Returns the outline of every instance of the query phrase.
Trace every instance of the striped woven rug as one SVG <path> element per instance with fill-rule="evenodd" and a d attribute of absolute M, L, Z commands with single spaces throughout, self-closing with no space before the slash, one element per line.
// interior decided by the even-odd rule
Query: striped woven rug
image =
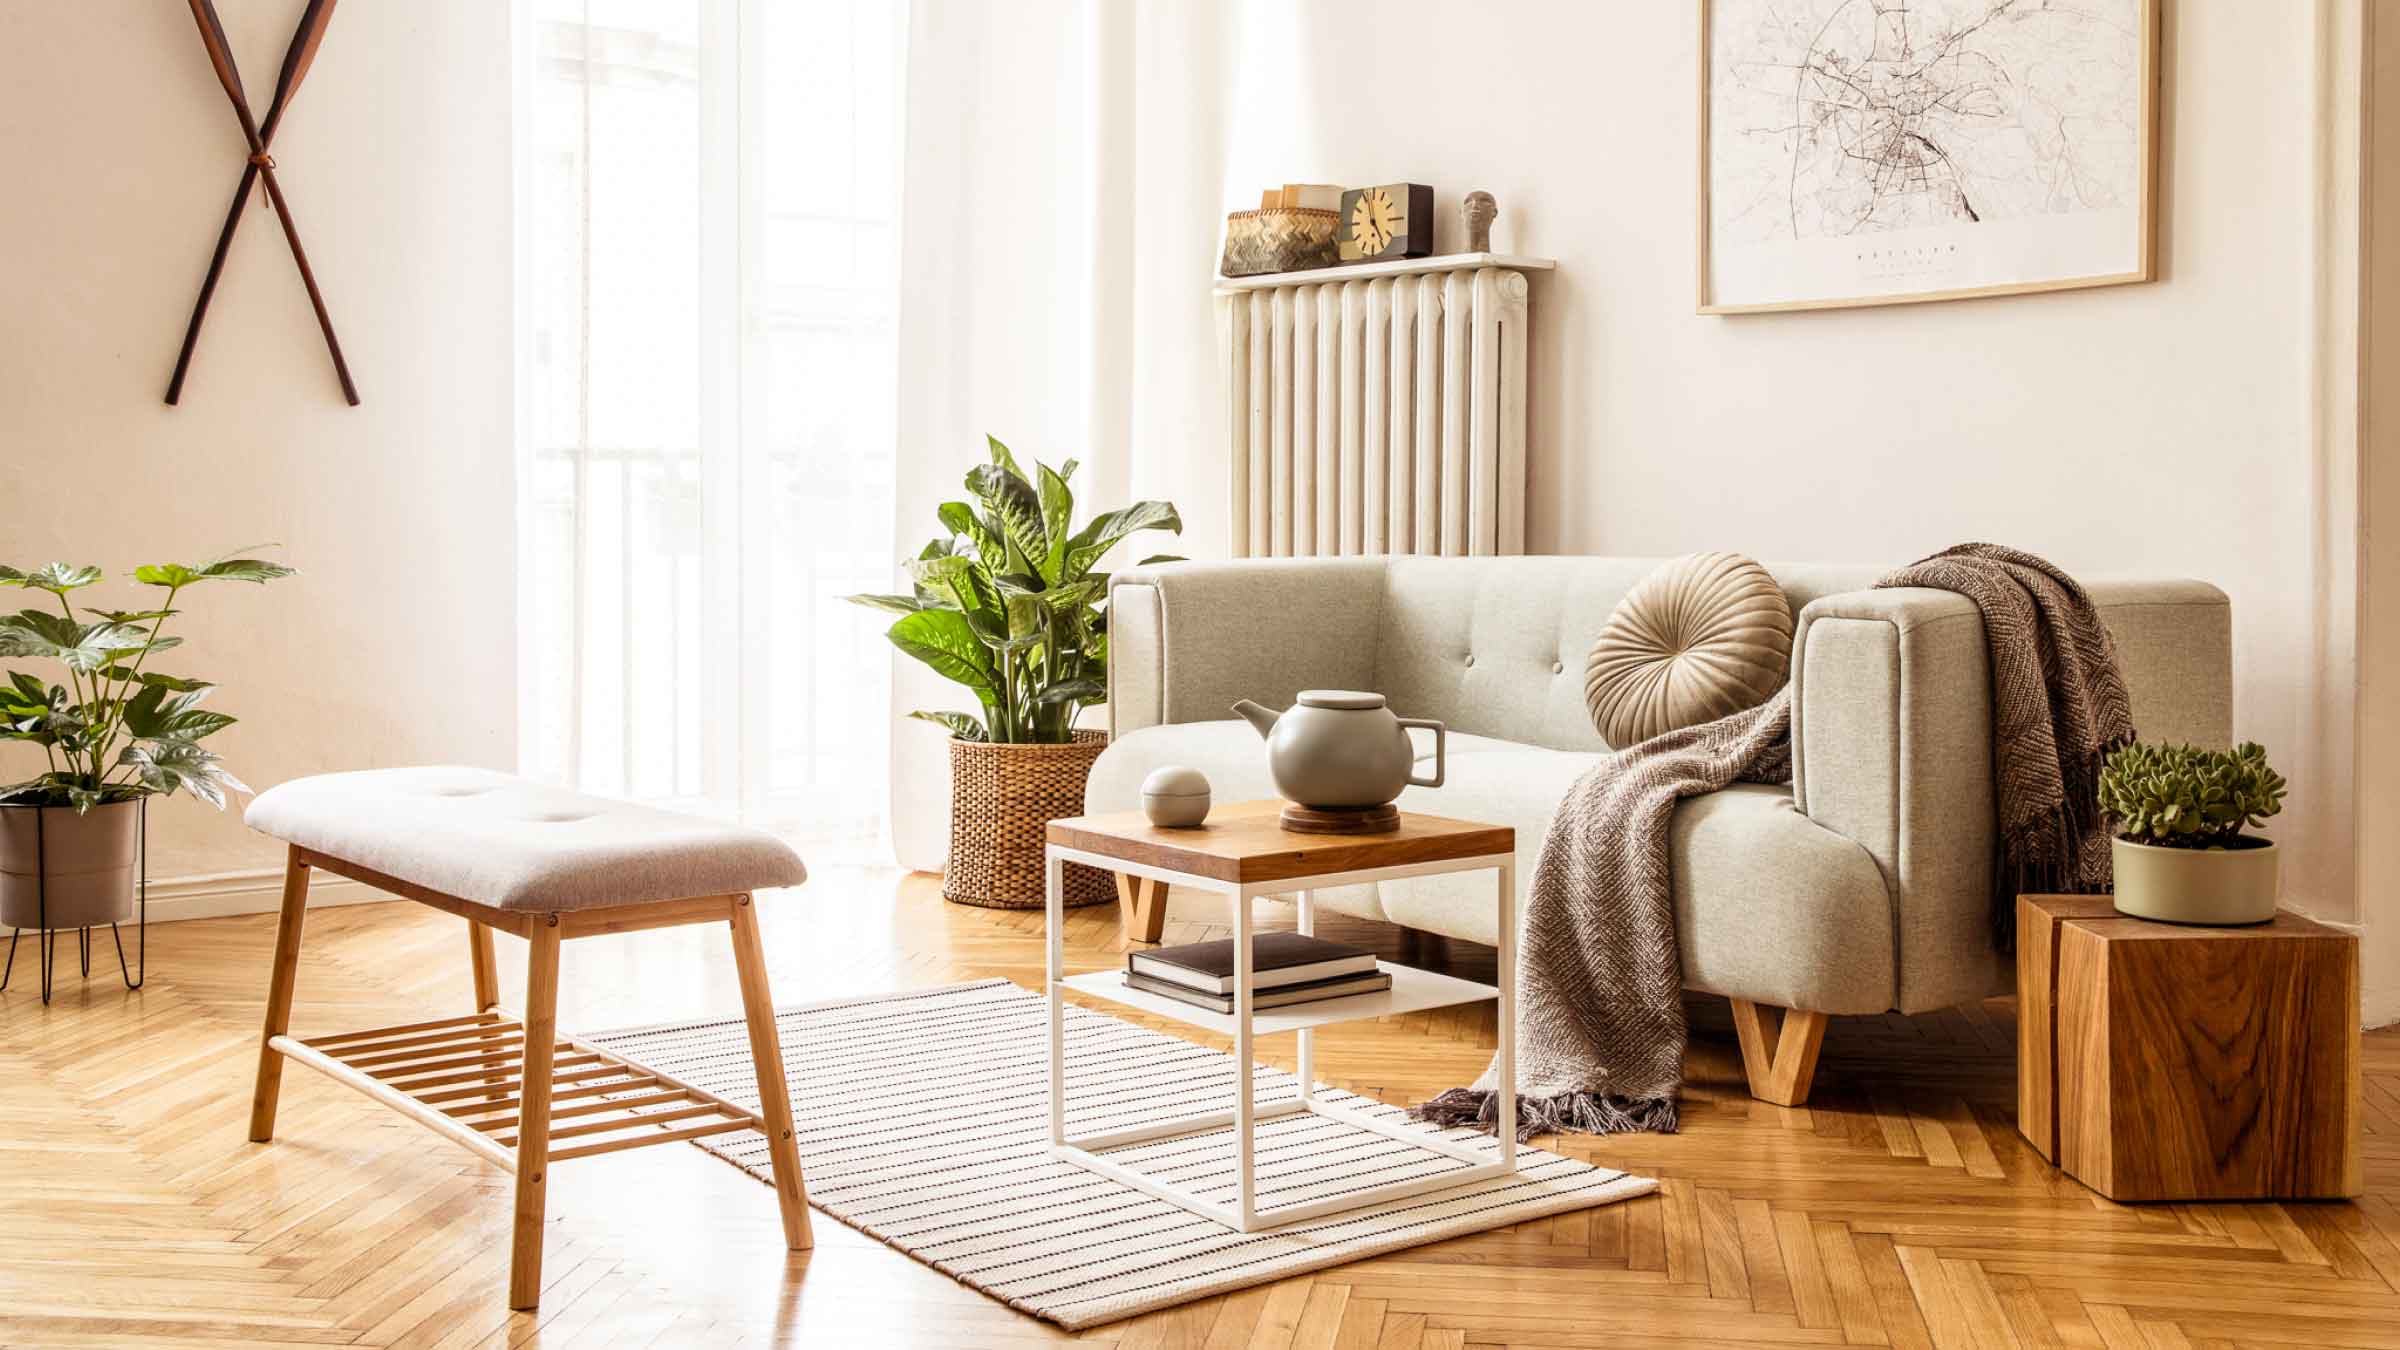
<path fill-rule="evenodd" d="M 1519 1174 L 1438 1190 L 1268 1231 L 1245 1235 L 1047 1154 L 1046 1014 L 1042 997 L 1003 979 L 778 1011 L 808 1194 L 818 1209 L 1021 1311 L 1075 1329 L 1393 1250 L 1649 1193 L 1656 1182 L 1538 1150 L 1520 1149 Z M 1231 1056 L 1081 1009 L 1068 1010 L 1069 1133 L 1105 1132 L 1230 1105 Z M 1377 1183 L 1430 1176 L 1467 1165 L 1325 1117 L 1298 1114 L 1261 1124 L 1256 1161 L 1261 1213 Z M 622 1030 L 590 1038 L 616 1053 L 749 1105 L 758 1101 L 741 1020 Z M 1234 1195 L 1230 1132 L 1216 1129 L 1110 1151 L 1112 1160 L 1228 1200 Z M 748 1133 L 694 1142 L 765 1181 L 769 1165 L 764 1138 Z M 1293 1099 L 1293 1076 L 1258 1067 L 1253 1086 L 1261 1105 Z M 1399 1108 L 1325 1089 L 1326 1098 L 1399 1119 Z M 1452 1139 L 1493 1141 L 1464 1131 L 1446 1131 Z"/>

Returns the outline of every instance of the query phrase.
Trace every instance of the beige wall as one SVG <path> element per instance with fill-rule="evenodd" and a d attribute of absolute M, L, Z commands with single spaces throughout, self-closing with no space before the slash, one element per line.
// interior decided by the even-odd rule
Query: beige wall
<path fill-rule="evenodd" d="M 2328 147 L 2342 115 L 2324 74 L 2342 0 L 2321 4 L 2169 3 L 2164 38 L 2163 280 L 2153 285 L 1909 307 L 1727 318 L 1694 316 L 1697 9 L 1689 3 L 1499 7 L 1469 26 L 1448 0 L 1388 0 L 1364 23 L 1353 6 L 1250 4 L 1230 53 L 1189 38 L 1204 18 L 1146 13 L 1140 43 L 1163 93 L 1145 101 L 1135 160 L 1147 265 L 1135 276 L 1146 306 L 1134 348 L 1133 485 L 1184 501 L 1201 552 L 1224 542 L 1221 431 L 1204 267 L 1216 244 L 1211 204 L 1176 179 L 1180 155 L 1221 155 L 1217 209 L 1253 203 L 1260 184 L 1410 180 L 1434 184 L 1449 249 L 1465 189 L 1497 194 L 1499 248 L 1558 259 L 1558 273 L 1537 281 L 1530 544 L 1537 551 L 1661 554 L 1726 547 L 1766 558 L 1898 563 L 1963 539 L 1997 539 L 2035 549 L 2082 573 L 2168 573 L 2208 578 L 2233 596 L 2238 734 L 2263 741 L 2294 786 L 2276 835 L 2292 847 L 2291 898 L 2335 919 L 2355 917 L 2351 860 L 2351 452 L 2323 372 L 2343 337 L 2322 311 L 2342 290 L 2320 206 L 2337 176 Z M 1213 83 L 1233 102 L 1217 116 L 1178 82 Z M 1192 76 L 1177 54 L 1213 55 L 1224 68 Z M 1208 219 L 1175 240 L 1161 223 Z"/>
<path fill-rule="evenodd" d="M 273 216 L 254 207 L 234 247 L 180 408 L 160 402 L 187 314 L 245 152 L 184 5 L 150 0 L 0 6 L 0 47 L 11 59 L 0 101 L 0 162 L 11 166 L 0 221 L 0 561 L 22 566 L 58 557 L 111 570 L 273 540 L 302 576 L 264 589 L 229 584 L 188 593 L 187 644 L 161 667 L 220 681 L 213 704 L 245 720 L 212 742 L 254 787 L 321 770 L 432 761 L 514 765 L 509 6 L 499 0 L 421 0 L 343 5 L 275 148 L 287 194 L 365 401 L 345 407 Z M 224 816 L 182 798 L 153 813 L 156 878 L 235 873 L 276 865 L 280 850 Z M 219 0 L 224 22 L 261 115 L 300 5 L 296 0 Z M 27 774 L 40 758 L 17 745 L 0 752 L 0 774 Z"/>

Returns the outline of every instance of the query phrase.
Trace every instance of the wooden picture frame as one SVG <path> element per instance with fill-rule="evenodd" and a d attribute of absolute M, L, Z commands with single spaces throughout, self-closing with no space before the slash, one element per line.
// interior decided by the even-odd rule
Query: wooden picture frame
<path fill-rule="evenodd" d="M 1731 196 L 1719 185 L 1716 143 L 1719 9 L 1758 0 L 1695 0 L 1699 7 L 1697 177 L 1697 313 L 1718 315 L 1851 308 L 2060 291 L 2146 282 L 2156 279 L 2161 0 L 2125 0 L 2134 49 L 2128 111 L 2135 140 L 2128 168 L 2137 203 L 2078 212 L 2036 213 L 1988 221 L 1969 206 L 1964 185 L 1951 188 L 1969 219 L 1916 228 L 1883 229 L 1835 236 L 1803 233 L 1798 151 L 1787 187 L 1794 207 L 1793 237 L 1745 245 L 1729 245 L 1716 227 L 1713 211 Z M 2012 270 L 2043 271 L 2030 257 L 2045 248 L 2052 253 L 2123 259 L 2123 265 L 2045 275 L 2008 275 Z M 1775 271 L 1778 247 L 1789 254 L 1787 294 L 1756 274 Z M 1859 279 L 1878 272 L 1884 284 L 1844 288 L 1837 283 L 1845 271 Z M 1938 169 L 1955 185 L 1966 181 L 1957 165 L 1944 157 Z M 2004 240 L 1992 241 L 1969 232 L 2006 224 Z M 1888 283 L 1905 273 L 1923 278 L 1920 288 Z M 1844 0 L 1815 0 L 1830 13 L 1845 9 Z M 1743 249 L 1739 268 L 1723 269 L 1719 263 Z M 1834 238 L 1858 240 L 1844 259 Z M 1939 158 L 1940 149 L 1918 136 L 1917 141 Z M 1728 284 L 1722 271 L 1749 274 Z M 1795 110 L 1802 99 L 1795 65 Z M 1833 79 L 1856 66 L 1828 69 Z M 1920 11 L 1899 10 L 1903 23 Z M 2069 247 L 2055 246 L 2070 233 Z M 1884 192 L 1880 178 L 1870 192 Z"/>

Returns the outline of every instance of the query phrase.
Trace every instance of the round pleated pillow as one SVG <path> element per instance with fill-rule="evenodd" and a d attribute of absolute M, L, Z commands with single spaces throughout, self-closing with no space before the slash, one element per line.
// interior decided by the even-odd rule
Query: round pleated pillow
<path fill-rule="evenodd" d="M 1739 554 L 1716 552 L 1685 556 L 1662 565 L 1636 585 L 1617 606 L 1593 644 L 1587 663 L 1585 695 L 1594 726 L 1611 747 L 1621 749 L 1673 730 L 1721 718 L 1765 702 L 1787 679 L 1794 620 L 1781 587 L 1761 565 Z"/>

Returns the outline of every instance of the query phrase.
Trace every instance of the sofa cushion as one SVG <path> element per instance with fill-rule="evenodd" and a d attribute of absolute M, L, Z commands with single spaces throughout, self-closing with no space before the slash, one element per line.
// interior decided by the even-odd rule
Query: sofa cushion
<path fill-rule="evenodd" d="M 1670 828 L 1670 850 L 1686 983 L 1692 988 L 1835 1013 L 1883 1012 L 1893 1005 L 1895 979 L 1893 909 L 1882 874 L 1864 848 L 1797 813 L 1787 788 L 1739 785 L 1682 803 Z M 1410 787 L 1398 801 L 1402 808 L 1510 826 L 1516 830 L 1520 908 L 1555 810 L 1578 778 L 1608 757 L 1600 753 L 1551 750 L 1488 737 L 1452 735 L 1444 787 Z M 1165 724 L 1131 732 L 1114 742 L 1095 765 L 1087 789 L 1087 809 L 1096 812 L 1138 808 L 1140 780 L 1162 764 L 1183 764 L 1209 775 L 1217 803 L 1275 796 L 1257 734 L 1241 721 Z M 1314 899 L 1331 909 L 1488 944 L 1497 940 L 1496 911 L 1490 874 L 1466 873 L 1318 892 Z"/>

